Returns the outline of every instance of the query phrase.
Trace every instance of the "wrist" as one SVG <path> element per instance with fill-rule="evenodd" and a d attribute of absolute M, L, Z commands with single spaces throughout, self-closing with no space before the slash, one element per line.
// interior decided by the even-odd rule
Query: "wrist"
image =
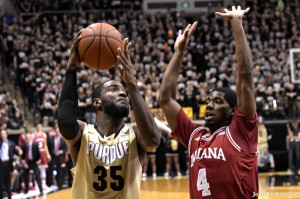
<path fill-rule="evenodd" d="M 177 48 L 178 49 L 175 49 L 174 55 L 175 53 L 178 57 L 178 55 L 182 55 L 183 56 L 186 49 L 181 49 Z"/>
<path fill-rule="evenodd" d="M 232 17 L 230 20 L 230 22 L 231 24 L 236 23 L 241 23 L 242 22 L 242 18 L 238 17 Z"/>
<path fill-rule="evenodd" d="M 126 82 L 126 85 L 127 89 L 129 92 L 136 89 L 138 90 L 137 86 L 135 81 L 129 81 L 131 82 Z"/>

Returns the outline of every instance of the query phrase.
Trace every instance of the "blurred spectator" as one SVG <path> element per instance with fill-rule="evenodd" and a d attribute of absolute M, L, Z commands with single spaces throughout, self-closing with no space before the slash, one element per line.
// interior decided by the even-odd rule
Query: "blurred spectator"
<path fill-rule="evenodd" d="M 168 142 L 167 140 L 166 155 L 166 171 L 164 174 L 165 178 L 169 178 L 170 176 L 171 168 L 173 160 L 174 161 L 175 169 L 176 169 L 176 173 L 178 177 L 181 177 L 182 175 L 180 171 L 179 156 L 179 144 L 177 140 L 173 138 L 169 138 Z"/>
<path fill-rule="evenodd" d="M 298 122 L 298 119 L 293 119 L 292 123 L 291 124 L 287 124 L 288 135 L 287 136 L 288 143 L 289 157 L 289 169 L 290 171 L 294 171 L 294 175 L 298 175 L 299 164 L 300 156 L 300 130 Z M 294 157 L 295 155 L 295 159 Z"/>
<path fill-rule="evenodd" d="M 262 154 L 263 150 L 264 147 L 268 147 L 268 133 L 264 123 L 263 118 L 262 116 L 259 116 L 258 131 L 258 154 Z"/>
<path fill-rule="evenodd" d="M 48 143 L 49 151 L 51 156 L 51 160 L 48 167 L 47 174 L 47 186 L 51 186 L 52 185 L 53 173 L 54 167 L 57 172 L 56 176 L 56 183 L 59 189 L 62 189 L 63 181 L 64 183 L 64 177 L 62 173 L 62 165 L 65 159 L 65 156 L 67 152 L 67 146 L 60 134 L 59 129 L 57 124 L 55 127 L 56 136 L 52 136 L 48 139 Z"/>
<path fill-rule="evenodd" d="M 11 25 L 13 21 L 14 15 L 9 12 L 8 8 L 5 8 L 4 13 L 0 18 L 0 22 L 6 21 L 9 25 Z"/>
<path fill-rule="evenodd" d="M 273 155 L 270 153 L 269 153 L 267 145 L 262 148 L 262 153 L 258 155 L 258 171 L 261 172 L 266 172 L 275 171 L 275 164 Z"/>
<path fill-rule="evenodd" d="M 40 172 L 37 164 L 40 160 L 40 155 L 39 148 L 37 144 L 33 142 L 32 134 L 28 132 L 25 137 L 26 142 L 22 145 L 22 149 L 24 153 L 23 153 L 22 157 L 22 161 L 24 165 L 24 173 L 25 189 L 24 193 L 27 194 L 29 189 L 29 171 L 32 170 L 35 176 L 36 181 L 37 181 L 41 196 L 42 194 L 43 196 L 43 190 L 41 182 Z"/>
<path fill-rule="evenodd" d="M 7 195 L 9 199 L 11 199 L 11 172 L 13 171 L 13 167 L 12 162 L 13 164 L 13 158 L 14 154 L 21 155 L 22 155 L 22 151 L 19 149 L 18 151 L 17 149 L 14 142 L 10 140 L 8 140 L 8 135 L 7 130 L 3 129 L 1 130 L 0 149 L 0 194 L 0 198 L 3 198 L 3 193 L 4 189 L 3 188 L 7 191 Z"/>
<path fill-rule="evenodd" d="M 48 188 L 46 184 L 46 169 L 48 166 L 48 162 L 51 161 L 51 157 L 48 148 L 47 141 L 47 137 L 46 133 L 42 131 L 42 125 L 41 123 L 37 123 L 36 127 L 36 131 L 33 134 L 33 140 L 38 146 L 40 154 L 40 158 L 41 160 L 39 163 L 40 175 L 43 188 L 46 189 Z"/>
<path fill-rule="evenodd" d="M 147 173 L 149 161 L 150 160 L 152 171 L 152 176 L 153 180 L 157 179 L 156 166 L 156 150 L 155 150 L 151 152 L 147 152 L 143 168 L 142 179 L 145 180 L 147 179 Z"/>

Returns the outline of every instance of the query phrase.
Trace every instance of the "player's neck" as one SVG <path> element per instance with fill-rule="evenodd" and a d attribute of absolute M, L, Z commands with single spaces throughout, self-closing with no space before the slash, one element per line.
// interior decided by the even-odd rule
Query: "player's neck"
<path fill-rule="evenodd" d="M 123 118 L 115 118 L 104 116 L 100 117 L 97 117 L 96 125 L 99 131 L 105 135 L 105 136 L 109 136 L 116 132 L 122 127 L 123 123 Z"/>

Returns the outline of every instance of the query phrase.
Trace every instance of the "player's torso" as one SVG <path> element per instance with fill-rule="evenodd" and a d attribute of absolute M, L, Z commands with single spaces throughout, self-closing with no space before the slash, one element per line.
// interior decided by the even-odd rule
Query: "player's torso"
<path fill-rule="evenodd" d="M 239 166 L 240 154 L 237 148 L 234 147 L 231 142 L 229 136 L 226 132 L 226 127 L 221 128 L 212 134 L 208 133 L 203 127 L 199 127 L 198 131 L 191 135 L 189 144 L 190 162 L 190 182 L 191 198 L 226 198 L 226 196 L 236 196 L 235 190 L 239 188 Z"/>
<path fill-rule="evenodd" d="M 38 144 L 39 150 L 40 151 L 45 151 L 45 144 L 46 136 L 45 138 L 44 133 L 34 133 L 34 142 Z"/>
<path fill-rule="evenodd" d="M 72 192 L 72 198 L 79 198 L 78 195 L 81 194 L 76 191 L 76 187 L 84 187 L 87 193 L 81 195 L 81 198 L 87 197 L 90 198 L 126 198 L 131 194 L 139 193 L 137 195 L 133 195 L 132 198 L 139 198 L 140 187 L 139 186 L 140 178 L 136 177 L 141 175 L 141 166 L 138 157 L 136 138 L 132 128 L 124 126 L 117 136 L 113 135 L 103 139 L 95 129 L 93 125 L 88 125 L 85 129 L 81 141 L 81 146 L 75 170 L 75 175 L 74 184 Z M 132 184 L 129 185 L 130 180 Z"/>

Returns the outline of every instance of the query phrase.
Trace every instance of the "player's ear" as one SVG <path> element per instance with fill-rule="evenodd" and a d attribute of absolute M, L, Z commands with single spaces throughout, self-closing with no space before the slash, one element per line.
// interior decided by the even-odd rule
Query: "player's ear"
<path fill-rule="evenodd" d="M 93 106 L 95 110 L 96 111 L 100 109 L 101 111 L 102 109 L 102 102 L 100 98 L 94 98 L 93 101 Z"/>
<path fill-rule="evenodd" d="M 234 115 L 235 113 L 235 109 L 236 111 L 235 107 L 230 107 L 230 115 L 232 119 Z"/>

